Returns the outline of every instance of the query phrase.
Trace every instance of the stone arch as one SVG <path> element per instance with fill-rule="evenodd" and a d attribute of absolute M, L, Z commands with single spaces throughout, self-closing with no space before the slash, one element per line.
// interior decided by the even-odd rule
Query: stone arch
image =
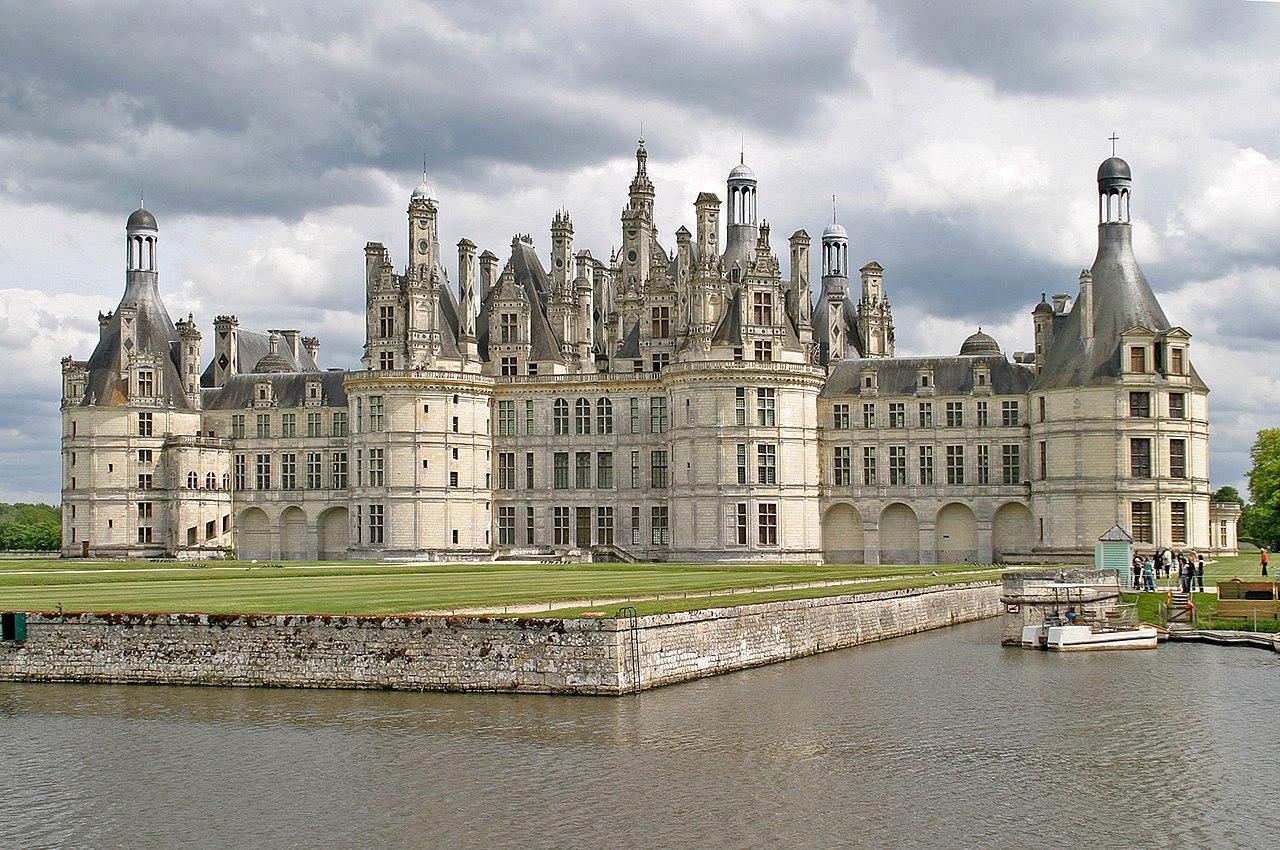
<path fill-rule="evenodd" d="M 920 536 L 918 519 L 914 510 L 908 505 L 899 502 L 888 505 L 881 514 L 879 522 L 880 564 L 916 564 L 920 562 Z"/>
<path fill-rule="evenodd" d="M 977 519 L 973 510 L 965 504 L 954 502 L 944 505 L 938 513 L 936 521 L 936 563 L 947 564 L 971 564 L 978 563 Z"/>
<path fill-rule="evenodd" d="M 273 535 L 268 517 L 265 511 L 257 507 L 250 507 L 242 511 L 236 523 L 236 554 L 239 559 L 253 559 L 274 557 Z"/>
<path fill-rule="evenodd" d="M 1011 502 L 1003 505 L 995 512 L 992 522 L 992 538 L 993 560 L 998 563 L 1003 562 L 1003 557 L 1006 553 L 1021 552 L 1029 552 L 1033 544 L 1033 519 L 1030 511 L 1023 503 Z"/>
<path fill-rule="evenodd" d="M 834 564 L 845 563 L 859 564 L 865 561 L 865 538 L 863 521 L 857 509 L 847 503 L 839 503 L 832 506 L 825 515 L 822 526 L 822 536 L 825 562 Z"/>
<path fill-rule="evenodd" d="M 319 560 L 336 560 L 345 558 L 350 544 L 349 540 L 350 532 L 348 509 L 344 507 L 334 507 L 326 510 L 319 517 L 317 524 L 318 556 Z"/>
<path fill-rule="evenodd" d="M 280 555 L 282 559 L 302 560 L 307 558 L 309 554 L 308 550 L 307 517 L 301 508 L 295 505 L 285 508 L 280 517 L 279 523 L 280 533 Z"/>

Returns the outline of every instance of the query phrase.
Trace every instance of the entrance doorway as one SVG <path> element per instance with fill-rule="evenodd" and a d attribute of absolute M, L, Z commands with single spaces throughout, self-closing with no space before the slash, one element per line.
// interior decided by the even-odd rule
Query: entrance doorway
<path fill-rule="evenodd" d="M 576 544 L 578 548 L 585 549 L 590 547 L 591 543 L 591 507 L 578 507 L 576 510 Z"/>

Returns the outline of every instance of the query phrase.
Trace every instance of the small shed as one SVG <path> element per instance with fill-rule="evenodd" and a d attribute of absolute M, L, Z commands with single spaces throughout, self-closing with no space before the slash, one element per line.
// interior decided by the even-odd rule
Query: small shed
<path fill-rule="evenodd" d="M 1095 547 L 1095 570 L 1116 570 L 1122 578 L 1131 575 L 1133 537 L 1118 525 L 1114 525 L 1100 537 Z"/>

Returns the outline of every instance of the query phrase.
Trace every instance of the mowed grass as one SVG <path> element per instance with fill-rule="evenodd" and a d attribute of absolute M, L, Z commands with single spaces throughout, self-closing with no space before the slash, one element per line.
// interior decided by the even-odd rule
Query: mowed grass
<path fill-rule="evenodd" d="M 663 593 L 695 593 L 803 582 L 854 579 L 892 579 L 899 582 L 934 581 L 933 573 L 958 576 L 975 569 L 968 566 L 814 565 L 598 564 L 577 565 L 451 564 L 412 566 L 377 564 L 324 565 L 284 562 L 259 563 L 231 562 L 198 565 L 139 562 L 32 561 L 0 561 L 0 610 L 53 611 L 340 614 L 391 614 L 418 611 L 640 597 Z M 717 607 L 730 597 L 679 600 L 687 607 Z M 790 592 L 797 598 L 851 591 L 844 589 L 817 588 Z"/>

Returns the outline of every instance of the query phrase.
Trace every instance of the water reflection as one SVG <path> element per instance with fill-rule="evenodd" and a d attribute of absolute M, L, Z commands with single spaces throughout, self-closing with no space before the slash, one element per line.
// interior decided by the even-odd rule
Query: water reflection
<path fill-rule="evenodd" d="M 197 838 L 227 846 L 409 846 L 618 845 L 730 847 L 951 844 L 1004 846 L 1106 839 L 1118 845 L 1254 844 L 1280 833 L 1280 815 L 1262 800 L 1280 750 L 1269 721 L 1280 668 L 1273 653 L 1192 645 L 1164 647 L 1154 653 L 1051 655 L 997 647 L 997 625 L 987 622 L 620 698 L 0 684 L 0 759 L 10 791 L 0 796 L 0 833 L 24 845 L 173 847 Z"/>

